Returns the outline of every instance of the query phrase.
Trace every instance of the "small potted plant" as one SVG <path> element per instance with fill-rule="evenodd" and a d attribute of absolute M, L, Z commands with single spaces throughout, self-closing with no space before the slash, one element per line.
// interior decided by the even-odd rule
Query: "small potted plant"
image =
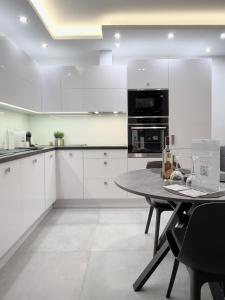
<path fill-rule="evenodd" d="M 55 141 L 55 146 L 64 146 L 64 133 L 59 131 L 57 131 L 54 133 Z"/>

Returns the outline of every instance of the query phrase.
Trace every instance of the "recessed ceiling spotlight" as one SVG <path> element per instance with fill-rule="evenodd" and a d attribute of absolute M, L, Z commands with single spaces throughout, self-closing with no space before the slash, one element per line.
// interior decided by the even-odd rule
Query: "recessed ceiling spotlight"
<path fill-rule="evenodd" d="M 116 114 L 120 113 L 117 111 L 112 112 L 115 114 Z"/>
<path fill-rule="evenodd" d="M 208 47 L 205 49 L 206 53 L 210 53 L 211 52 L 211 48 L 209 47 Z"/>
<path fill-rule="evenodd" d="M 119 48 L 120 47 L 120 43 L 116 43 L 116 47 Z"/>
<path fill-rule="evenodd" d="M 47 43 L 43 43 L 41 44 L 42 48 L 47 48 L 48 44 L 47 46 Z"/>
<path fill-rule="evenodd" d="M 115 33 L 114 38 L 115 36 L 115 39 L 119 40 L 121 36 L 119 32 Z"/>
<path fill-rule="evenodd" d="M 19 19 L 20 22 L 24 24 L 27 24 L 27 20 L 28 21 L 27 17 L 23 16 L 20 16 Z"/>
<path fill-rule="evenodd" d="M 220 37 L 221 39 L 225 39 L 225 32 L 223 33 L 221 33 Z"/>
<path fill-rule="evenodd" d="M 168 34 L 168 39 L 171 39 L 169 40 L 174 39 L 174 34 L 175 33 L 171 32 L 169 33 Z"/>
<path fill-rule="evenodd" d="M 96 114 L 96 115 L 100 113 L 97 111 L 95 111 L 94 114 Z"/>

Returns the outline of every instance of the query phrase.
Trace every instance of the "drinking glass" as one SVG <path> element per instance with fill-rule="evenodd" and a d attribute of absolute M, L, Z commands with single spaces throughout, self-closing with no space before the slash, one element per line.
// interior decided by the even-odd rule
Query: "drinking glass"
<path fill-rule="evenodd" d="M 180 169 L 180 163 L 179 165 L 180 155 L 175 155 L 177 156 L 174 156 L 175 169 L 172 173 L 170 177 L 170 180 L 179 184 L 183 184 L 184 182 L 184 177 Z"/>

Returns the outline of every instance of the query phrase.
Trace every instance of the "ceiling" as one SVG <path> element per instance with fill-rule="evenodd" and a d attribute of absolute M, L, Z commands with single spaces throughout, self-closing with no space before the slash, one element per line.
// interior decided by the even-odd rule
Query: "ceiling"
<path fill-rule="evenodd" d="M 191 0 L 187 1 L 175 0 L 141 0 L 137 1 L 131 0 L 122 1 L 114 0 L 48 0 L 38 1 L 48 3 L 48 9 L 59 26 L 83 26 L 100 25 L 102 32 L 102 38 L 86 39 L 81 38 L 69 39 L 65 36 L 61 39 L 55 39 L 46 27 L 45 23 L 28 0 L 0 0 L 0 33 L 4 33 L 8 37 L 32 57 L 41 63 L 70 63 L 77 57 L 83 57 L 85 61 L 89 61 L 91 57 L 97 57 L 100 50 L 112 50 L 114 58 L 118 60 L 133 58 L 156 57 L 164 58 L 173 57 L 225 56 L 225 39 L 220 39 L 220 34 L 225 32 L 225 0 Z M 188 21 L 192 20 L 195 25 L 193 16 L 199 16 L 199 20 L 205 19 L 205 24 L 212 24 L 213 20 L 218 26 L 186 26 L 170 25 L 165 26 L 165 16 L 171 23 L 175 12 L 181 21 L 185 14 Z M 150 14 L 145 13 L 146 18 L 141 19 L 136 18 L 136 13 L 143 13 L 144 11 L 158 14 L 162 17 L 156 21 L 164 26 L 135 26 L 139 23 L 147 24 L 148 19 L 154 24 L 154 18 L 148 18 Z M 19 16 L 25 16 L 29 19 L 26 25 L 19 22 Z M 120 32 L 121 36 L 120 40 L 116 41 L 114 37 L 115 32 Z M 170 40 L 166 37 L 170 31 L 174 33 L 174 39 Z M 206 47 L 211 47 L 211 53 L 206 53 Z M 47 48 L 42 48 L 41 43 L 47 43 Z M 124 23 L 133 25 L 124 27 Z M 120 47 L 116 47 L 116 42 L 120 43 Z M 108 15 L 107 19 L 102 17 Z M 85 20 L 90 20 L 87 24 Z"/>

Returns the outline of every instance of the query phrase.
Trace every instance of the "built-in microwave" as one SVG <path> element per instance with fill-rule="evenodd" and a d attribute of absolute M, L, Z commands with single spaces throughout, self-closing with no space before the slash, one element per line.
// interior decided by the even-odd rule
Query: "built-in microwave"
<path fill-rule="evenodd" d="M 160 116 L 160 117 L 169 115 L 168 96 L 168 90 L 164 89 L 156 89 L 154 90 L 128 90 L 128 115 L 129 117 L 152 116 L 157 117 L 155 116 Z"/>

